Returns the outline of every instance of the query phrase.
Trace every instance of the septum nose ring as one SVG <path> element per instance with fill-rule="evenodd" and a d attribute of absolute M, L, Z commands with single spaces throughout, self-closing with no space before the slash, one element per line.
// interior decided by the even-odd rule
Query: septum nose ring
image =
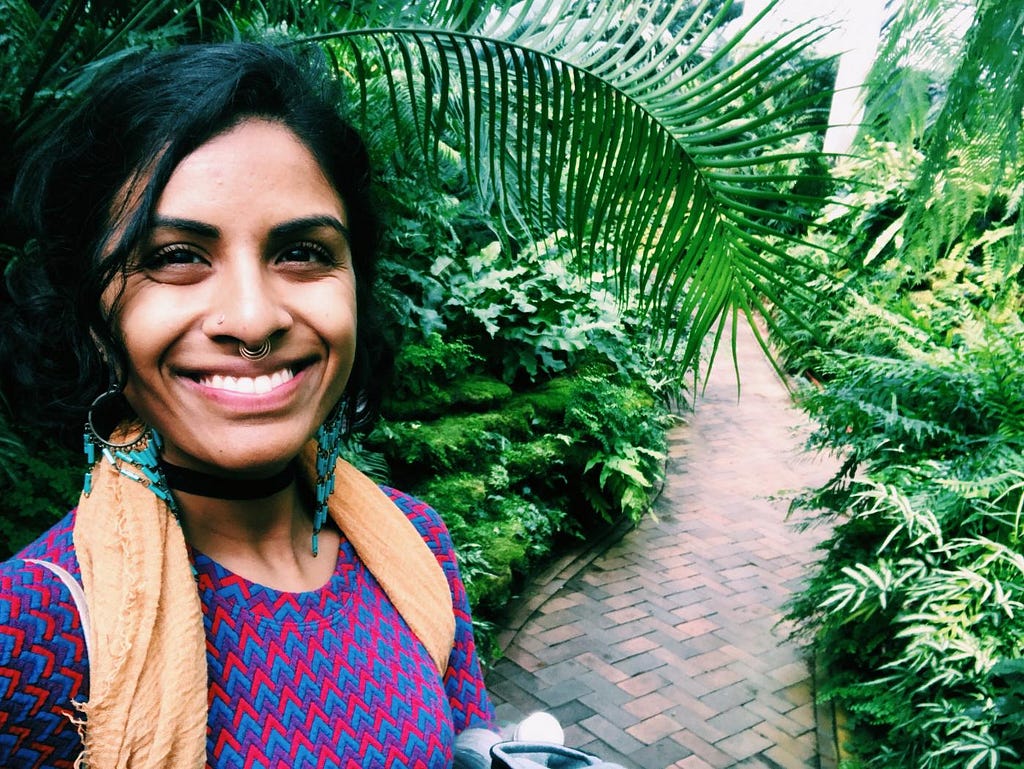
<path fill-rule="evenodd" d="M 240 342 L 238 347 L 240 355 L 247 360 L 254 361 L 260 360 L 266 357 L 271 352 L 271 346 L 270 337 L 264 339 L 262 343 L 257 347 L 253 348 L 248 347 L 244 342 Z"/>

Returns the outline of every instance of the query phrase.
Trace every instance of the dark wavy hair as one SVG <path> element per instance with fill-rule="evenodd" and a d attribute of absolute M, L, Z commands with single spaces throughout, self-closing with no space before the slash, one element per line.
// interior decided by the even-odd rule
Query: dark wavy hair
<path fill-rule="evenodd" d="M 342 401 L 349 430 L 366 426 L 375 417 L 392 356 L 374 298 L 375 264 L 380 230 L 372 201 L 370 163 L 364 142 L 338 112 L 341 97 L 320 58 L 310 51 L 300 55 L 258 43 L 189 46 L 131 56 L 100 76 L 77 105 L 52 117 L 40 134 L 46 137 L 27 154 L 16 181 L 8 215 L 26 245 L 7 267 L 0 342 L 0 368 L 5 393 L 19 423 L 79 428 L 91 402 L 111 382 L 111 371 L 125 371 L 126 351 L 101 309 L 101 293 L 128 268 L 130 256 L 147 233 L 158 197 L 178 164 L 201 145 L 249 117 L 268 119 L 290 128 L 314 156 L 348 211 L 357 301 L 356 360 Z M 123 206 L 126 188 L 137 205 L 112 233 L 115 207 Z"/>

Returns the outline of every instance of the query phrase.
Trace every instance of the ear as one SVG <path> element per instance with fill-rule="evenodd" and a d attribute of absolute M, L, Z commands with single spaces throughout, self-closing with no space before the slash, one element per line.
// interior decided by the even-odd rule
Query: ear
<path fill-rule="evenodd" d="M 89 333 L 90 338 L 100 357 L 104 364 L 109 367 L 110 363 L 110 357 L 106 343 L 99 336 L 94 329 L 90 328 Z"/>
<path fill-rule="evenodd" d="M 110 349 L 109 343 L 104 340 L 91 328 L 89 334 L 93 344 L 108 374 L 108 384 L 113 385 L 123 381 L 123 373 L 119 364 L 119 356 L 115 352 Z"/>

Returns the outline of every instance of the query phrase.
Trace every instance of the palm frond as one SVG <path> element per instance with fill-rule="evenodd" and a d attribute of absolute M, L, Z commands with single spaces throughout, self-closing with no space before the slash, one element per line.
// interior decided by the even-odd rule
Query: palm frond
<path fill-rule="evenodd" d="M 476 14 L 472 1 L 410 2 L 400 4 L 350 5 L 338 16 L 339 31 L 305 39 L 323 45 L 340 64 L 339 69 L 365 97 L 368 81 L 385 80 L 394 118 L 412 133 L 404 144 L 431 165 L 442 147 L 458 145 L 483 199 L 492 200 L 512 242 L 564 229 L 571 234 L 581 261 L 609 251 L 616 253 L 619 296 L 625 301 L 634 298 L 672 345 L 683 343 L 686 361 L 695 361 L 703 338 L 733 308 L 749 314 L 768 301 L 785 311 L 790 295 L 807 291 L 788 277 L 789 245 L 797 242 L 804 222 L 787 214 L 788 205 L 811 201 L 790 190 L 816 152 L 814 140 L 798 147 L 796 141 L 823 129 L 825 117 L 807 119 L 822 94 L 792 97 L 823 63 L 803 57 L 819 33 L 803 27 L 767 42 L 747 43 L 749 26 L 724 38 L 733 0 L 580 3 L 568 0 L 521 3 Z"/>
<path fill-rule="evenodd" d="M 5 81 L 0 98 L 0 137 L 11 147 L 16 136 L 19 145 L 31 145 L 37 138 L 35 134 L 44 121 L 39 120 L 60 100 L 81 92 L 97 71 L 130 52 L 186 40 L 190 31 L 189 24 L 199 5 L 199 0 L 178 3 L 173 0 L 149 0 L 136 4 L 110 3 L 97 8 L 85 0 L 38 4 L 25 0 L 0 0 L 0 15 L 4 29 L 0 33 L 0 71 L 4 71 Z M 15 153 L 6 153 L 0 161 L 0 184 L 6 185 L 16 163 Z"/>

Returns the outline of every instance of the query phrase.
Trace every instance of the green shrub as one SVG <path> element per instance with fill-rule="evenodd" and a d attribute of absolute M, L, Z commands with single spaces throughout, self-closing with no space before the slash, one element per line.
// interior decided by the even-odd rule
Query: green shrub
<path fill-rule="evenodd" d="M 864 141 L 856 156 L 838 164 L 838 203 L 823 214 L 813 248 L 797 253 L 810 266 L 803 277 L 825 298 L 780 321 L 792 343 L 785 350 L 788 366 L 815 381 L 801 393 L 801 404 L 819 425 L 810 446 L 837 453 L 843 468 L 830 482 L 798 499 L 797 507 L 814 512 L 831 527 L 822 559 L 792 610 L 824 673 L 817 693 L 849 712 L 857 767 L 933 769 L 1024 768 L 1020 713 L 1020 678 L 1014 663 L 1024 656 L 1024 561 L 1020 517 L 1024 506 L 1024 254 L 1021 250 L 1020 157 L 1005 156 L 1006 165 L 967 162 L 984 144 L 987 127 L 972 135 L 961 130 L 962 111 L 955 114 L 956 153 L 934 156 L 934 135 L 892 142 Z M 1008 6 L 990 3 L 986 15 L 1001 15 Z M 974 106 L 996 104 L 981 97 Z"/>
<path fill-rule="evenodd" d="M 801 499 L 797 506 L 822 511 L 835 525 L 824 558 L 804 594 L 795 601 L 793 616 L 802 622 L 826 674 L 818 694 L 839 703 L 852 717 L 854 752 L 869 766 L 910 766 L 932 769 L 972 766 L 1023 766 L 1015 701 L 996 665 L 1024 657 L 1024 555 L 1021 547 L 1024 482 L 1024 322 L 993 322 L 980 308 L 968 322 L 959 321 L 955 337 L 941 334 L 939 340 L 905 320 L 885 328 L 894 353 L 888 356 L 851 351 L 821 352 L 819 359 L 825 387 L 807 390 L 801 402 L 821 424 L 811 443 L 841 453 L 845 468 L 828 484 Z M 870 326 L 885 313 L 867 308 L 835 325 Z"/>
<path fill-rule="evenodd" d="M 0 560 L 6 559 L 39 536 L 42 532 L 62 518 L 76 503 L 81 492 L 85 468 L 84 457 L 51 442 L 42 441 L 23 451 L 11 451 L 5 461 L 5 473 L 0 474 L 0 497 L 2 508 L 0 515 Z"/>
<path fill-rule="evenodd" d="M 651 504 L 664 479 L 664 465 L 667 458 L 667 431 L 676 419 L 656 403 L 650 391 L 636 383 L 617 383 L 602 376 L 587 375 L 577 379 L 565 416 L 565 431 L 573 437 L 573 450 L 583 467 L 583 493 L 594 508 L 610 521 L 624 515 L 636 521 L 651 510 Z"/>
<path fill-rule="evenodd" d="M 609 354 L 608 360 L 615 361 L 623 344 L 623 328 L 614 297 L 608 293 L 595 293 L 595 285 L 612 282 L 611 276 L 582 276 L 572 262 L 565 236 L 556 234 L 542 242 L 534 243 L 518 254 L 511 254 L 495 241 L 459 262 L 435 263 L 434 272 L 447 280 L 451 293 L 443 313 L 450 326 L 462 333 L 493 341 L 482 346 L 493 370 L 498 371 L 506 382 L 542 380 L 573 367 L 581 353 L 594 349 Z"/>

